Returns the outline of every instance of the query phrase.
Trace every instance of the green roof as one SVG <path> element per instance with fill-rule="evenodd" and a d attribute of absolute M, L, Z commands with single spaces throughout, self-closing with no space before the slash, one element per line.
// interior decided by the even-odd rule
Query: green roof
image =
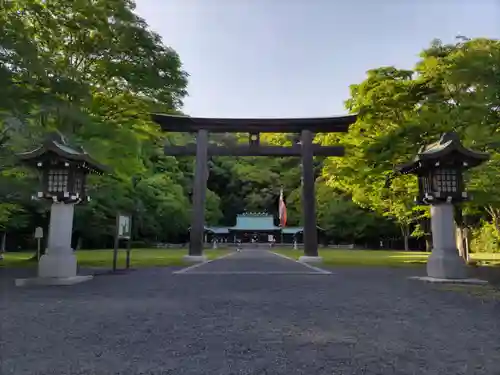
<path fill-rule="evenodd" d="M 301 232 L 303 232 L 303 227 L 286 227 L 282 229 L 282 233 L 285 234 L 295 234 Z"/>
<path fill-rule="evenodd" d="M 266 213 L 246 213 L 237 215 L 237 222 L 235 226 L 231 227 L 216 227 L 206 226 L 204 227 L 205 231 L 214 233 L 215 234 L 228 234 L 230 230 L 245 231 L 280 231 L 284 234 L 295 234 L 303 232 L 303 227 L 282 227 L 274 225 L 274 220 L 273 216 Z M 320 230 L 324 230 L 321 227 L 316 227 Z"/>
<path fill-rule="evenodd" d="M 215 234 L 228 234 L 229 232 L 229 228 L 227 227 L 206 227 L 206 226 L 204 227 L 205 231 L 211 232 Z"/>
<path fill-rule="evenodd" d="M 273 216 L 263 213 L 245 213 L 237 216 L 237 222 L 235 227 L 228 228 L 232 230 L 253 231 L 272 231 L 279 230 L 282 228 L 274 225 L 274 220 Z"/>

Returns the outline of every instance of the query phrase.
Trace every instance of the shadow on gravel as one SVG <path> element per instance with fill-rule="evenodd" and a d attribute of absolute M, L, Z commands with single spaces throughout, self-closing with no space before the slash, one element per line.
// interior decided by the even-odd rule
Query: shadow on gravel
<path fill-rule="evenodd" d="M 500 287 L 500 266 L 471 266 L 469 269 L 469 273 L 470 277 L 486 280 L 492 285 Z"/>
<path fill-rule="evenodd" d="M 127 275 L 137 270 L 132 268 L 130 269 L 119 269 L 115 271 L 111 270 L 93 270 L 87 273 L 91 273 L 95 276 L 94 277 L 110 275 Z"/>

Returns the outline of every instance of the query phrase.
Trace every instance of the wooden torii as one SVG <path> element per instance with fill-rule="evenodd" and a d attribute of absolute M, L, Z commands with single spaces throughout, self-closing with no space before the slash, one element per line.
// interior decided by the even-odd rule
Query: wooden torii
<path fill-rule="evenodd" d="M 304 255 L 301 260 L 307 262 L 322 260 L 318 256 L 318 249 L 316 225 L 316 218 L 313 161 L 313 156 L 343 156 L 345 151 L 343 146 L 324 146 L 313 143 L 315 133 L 347 132 L 350 125 L 356 121 L 356 115 L 316 118 L 263 118 L 257 119 L 209 118 L 192 117 L 163 114 L 152 114 L 153 120 L 160 125 L 162 131 L 196 133 L 196 144 L 189 144 L 182 146 L 166 145 L 164 149 L 165 155 L 176 156 L 196 156 L 196 162 L 193 186 L 193 211 L 191 221 L 189 252 L 188 259 L 195 261 L 204 261 L 203 252 L 204 216 L 209 156 L 266 156 L 277 157 L 300 156 L 302 160 L 302 205 L 304 228 Z M 229 146 L 213 145 L 208 142 L 208 133 L 249 133 L 249 143 Z M 300 134 L 300 142 L 289 146 L 281 146 L 265 145 L 260 143 L 260 133 L 293 133 Z"/>

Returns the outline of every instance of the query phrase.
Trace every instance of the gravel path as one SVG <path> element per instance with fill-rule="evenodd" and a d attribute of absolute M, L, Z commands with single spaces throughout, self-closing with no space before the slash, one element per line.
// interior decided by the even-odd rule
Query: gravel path
<path fill-rule="evenodd" d="M 227 273 L 246 274 L 252 273 L 275 274 L 320 274 L 328 272 L 309 265 L 297 262 L 264 249 L 255 249 L 253 250 L 243 250 L 240 252 L 235 252 L 231 253 L 227 256 L 212 262 L 199 266 L 190 267 L 180 271 L 187 274 L 223 274 Z"/>
<path fill-rule="evenodd" d="M 440 290 L 434 286 L 407 279 L 409 275 L 422 274 L 420 269 L 339 268 L 329 275 L 290 274 L 286 275 L 172 273 L 172 268 L 141 269 L 128 274 L 98 276 L 93 281 L 69 287 L 16 288 L 1 278 L 0 374 L 65 374 L 204 374 L 211 375 L 250 374 L 316 375 L 327 374 L 416 374 L 421 375 L 500 374 L 500 305 L 494 301 L 483 301 L 461 293 Z M 252 269 L 258 266 L 260 254 L 263 265 L 272 262 L 268 253 L 255 253 L 245 261 L 246 253 L 242 253 L 238 263 L 243 269 L 253 262 Z M 226 265 L 234 267 L 234 262 L 219 260 L 198 268 Z M 289 260 L 289 267 L 302 266 Z M 275 267 L 287 266 L 280 262 Z"/>

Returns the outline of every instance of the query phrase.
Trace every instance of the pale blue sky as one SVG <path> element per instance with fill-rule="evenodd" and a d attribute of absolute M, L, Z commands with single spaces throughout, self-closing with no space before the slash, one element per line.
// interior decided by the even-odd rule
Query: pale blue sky
<path fill-rule="evenodd" d="M 146 19 L 151 28 L 163 37 L 164 43 L 172 47 L 179 53 L 185 69 L 190 75 L 188 88 L 189 96 L 185 101 L 184 112 L 192 116 L 211 117 L 305 117 L 328 116 L 346 113 L 343 103 L 349 94 L 349 85 L 364 80 L 366 70 L 380 66 L 393 65 L 402 68 L 410 68 L 418 59 L 417 55 L 434 37 L 450 42 L 457 36 L 500 38 L 500 0 L 136 0 L 138 14 Z"/>

